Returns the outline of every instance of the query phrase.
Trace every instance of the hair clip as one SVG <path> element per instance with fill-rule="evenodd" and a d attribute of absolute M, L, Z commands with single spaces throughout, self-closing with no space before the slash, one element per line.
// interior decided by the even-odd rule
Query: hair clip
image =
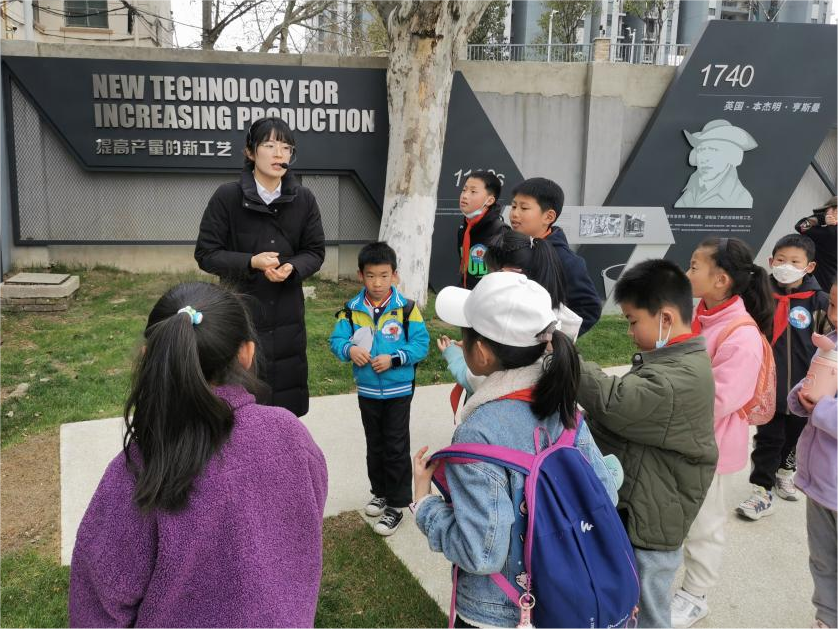
<path fill-rule="evenodd" d="M 199 325 L 203 319 L 203 315 L 201 311 L 196 311 L 193 307 L 189 306 L 185 306 L 177 311 L 177 314 L 184 313 L 189 314 L 190 318 L 193 325 Z"/>

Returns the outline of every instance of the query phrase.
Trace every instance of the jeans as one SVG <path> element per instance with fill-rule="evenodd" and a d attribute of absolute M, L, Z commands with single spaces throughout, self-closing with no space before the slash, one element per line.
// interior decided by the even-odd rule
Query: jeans
<path fill-rule="evenodd" d="M 640 595 L 638 621 L 637 627 L 660 627 L 667 628 L 671 627 L 671 589 L 675 575 L 682 561 L 682 548 L 672 551 L 650 550 L 634 547 L 635 556 L 640 580 Z"/>

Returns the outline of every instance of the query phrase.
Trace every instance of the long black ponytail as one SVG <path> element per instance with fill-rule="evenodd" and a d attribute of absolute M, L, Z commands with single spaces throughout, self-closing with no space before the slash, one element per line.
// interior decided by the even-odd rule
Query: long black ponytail
<path fill-rule="evenodd" d="M 238 360 L 238 352 L 244 342 L 255 340 L 255 333 L 245 306 L 239 297 L 218 285 L 196 282 L 177 285 L 164 294 L 151 311 L 144 334 L 146 345 L 135 367 L 132 388 L 126 403 L 124 415 L 126 430 L 123 447 L 128 465 L 136 480 L 133 499 L 142 512 L 158 509 L 176 511 L 186 505 L 195 478 L 201 473 L 208 461 L 227 440 L 233 425 L 233 413 L 230 407 L 213 392 L 213 386 L 237 383 L 256 393 L 260 386 L 254 375 L 244 370 Z M 178 311 L 187 305 L 202 313 L 203 319 L 196 324 L 189 313 Z M 131 458 L 132 443 L 143 459 L 139 463 Z"/>
<path fill-rule="evenodd" d="M 552 245 L 543 239 L 533 238 L 512 230 L 505 230 L 488 248 L 486 255 L 486 262 L 492 272 L 511 267 L 519 269 L 530 279 L 542 286 L 550 294 L 552 307 L 556 309 L 567 302 L 566 282 L 561 262 Z"/>
<path fill-rule="evenodd" d="M 518 347 L 503 345 L 481 335 L 472 328 L 462 328 L 464 348 L 468 352 L 476 341 L 480 340 L 489 346 L 503 369 L 514 369 L 528 366 L 543 359 L 543 373 L 539 378 L 534 389 L 531 410 L 541 420 L 558 412 L 564 428 L 574 428 L 576 424 L 575 414 L 576 400 L 580 379 L 579 357 L 575 346 L 568 336 L 557 330 L 552 332 L 552 353 L 545 357 L 546 342 L 531 347 Z"/>
<path fill-rule="evenodd" d="M 731 279 L 732 287 L 730 296 L 737 295 L 741 296 L 747 311 L 756 322 L 760 330 L 770 340 L 772 336 L 774 308 L 775 307 L 767 272 L 754 262 L 753 254 L 747 244 L 737 238 L 712 237 L 702 241 L 698 248 L 706 249 L 715 265 L 724 271 Z"/>

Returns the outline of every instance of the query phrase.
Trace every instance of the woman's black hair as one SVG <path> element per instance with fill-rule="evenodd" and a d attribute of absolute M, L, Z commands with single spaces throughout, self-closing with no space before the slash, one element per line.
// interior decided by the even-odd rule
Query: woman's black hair
<path fill-rule="evenodd" d="M 249 150 L 251 154 L 255 154 L 259 145 L 272 139 L 288 144 L 295 148 L 296 144 L 293 132 L 288 124 L 280 118 L 276 117 L 266 117 L 254 121 L 250 127 L 245 139 L 244 167 L 253 170 L 255 162 L 249 158 L 246 151 Z M 296 153 L 296 147 L 293 152 Z"/>
<path fill-rule="evenodd" d="M 227 440 L 233 425 L 233 412 L 226 402 L 214 394 L 213 385 L 240 384 L 255 394 L 261 386 L 254 374 L 244 370 L 238 360 L 238 352 L 244 342 L 255 340 L 255 332 L 246 308 L 240 297 L 220 286 L 201 282 L 178 284 L 164 294 L 152 309 L 144 332 L 145 348 L 135 367 L 132 388 L 125 406 L 126 432 L 123 447 L 128 466 L 136 478 L 133 500 L 142 512 L 159 509 L 176 512 L 187 504 L 194 479 L 201 473 L 208 461 Z M 177 311 L 189 305 L 203 315 L 201 322 L 194 325 L 191 315 Z M 132 443 L 142 456 L 139 464 L 130 457 Z"/>
<path fill-rule="evenodd" d="M 497 271 L 507 267 L 513 267 L 521 269 L 527 278 L 541 285 L 550 294 L 552 307 L 556 309 L 567 302 L 567 294 L 565 286 L 565 278 L 561 262 L 553 247 L 543 239 L 533 238 L 515 231 L 506 229 L 488 248 L 485 259 L 487 265 L 491 271 Z"/>
<path fill-rule="evenodd" d="M 715 265 L 726 273 L 732 279 L 731 295 L 740 295 L 747 310 L 763 334 L 770 339 L 772 335 L 774 308 L 774 302 L 767 272 L 761 267 L 754 264 L 753 255 L 748 245 L 738 238 L 710 237 L 701 242 L 698 248 L 707 250 Z"/>
<path fill-rule="evenodd" d="M 552 353 L 544 358 L 543 371 L 535 387 L 531 404 L 532 412 L 540 419 L 544 419 L 557 412 L 564 428 L 576 428 L 576 400 L 580 379 L 579 357 L 575 346 L 567 335 L 556 330 L 551 334 Z M 541 359 L 547 346 L 546 342 L 530 347 L 516 347 L 503 345 L 481 335 L 472 328 L 462 328 L 464 349 L 468 352 L 479 339 L 487 344 L 504 370 L 529 366 Z"/>

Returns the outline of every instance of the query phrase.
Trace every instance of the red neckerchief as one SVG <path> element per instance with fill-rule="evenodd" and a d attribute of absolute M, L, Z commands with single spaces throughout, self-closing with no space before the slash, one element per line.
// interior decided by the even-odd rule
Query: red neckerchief
<path fill-rule="evenodd" d="M 691 325 L 692 332 L 696 334 L 700 334 L 702 328 L 699 320 L 699 316 L 711 316 L 723 310 L 734 303 L 739 295 L 735 295 L 713 308 L 708 309 L 704 300 L 702 298 L 697 307 L 695 315 Z"/>
<path fill-rule="evenodd" d="M 783 295 L 777 293 L 773 293 L 773 297 L 777 302 L 774 317 L 773 328 L 772 347 L 776 342 L 788 326 L 788 319 L 790 308 L 790 299 L 805 299 L 810 297 L 815 294 L 815 290 Z"/>
<path fill-rule="evenodd" d="M 466 281 L 468 265 L 468 261 L 470 254 L 470 232 L 473 227 L 482 220 L 484 216 L 488 213 L 489 208 L 486 208 L 477 216 L 473 218 L 466 218 L 466 227 L 463 238 L 461 261 L 461 271 L 463 275 L 463 286 L 466 287 Z"/>
<path fill-rule="evenodd" d="M 688 333 L 682 334 L 671 339 L 669 341 L 666 345 L 667 347 L 676 344 L 686 341 L 692 338 L 696 338 L 699 334 L 695 332 L 691 332 L 693 333 Z"/>
<path fill-rule="evenodd" d="M 533 399 L 534 386 L 529 388 L 515 391 L 496 399 L 501 400 L 508 399 L 513 400 L 518 400 L 528 402 L 532 402 L 534 398 Z"/>

